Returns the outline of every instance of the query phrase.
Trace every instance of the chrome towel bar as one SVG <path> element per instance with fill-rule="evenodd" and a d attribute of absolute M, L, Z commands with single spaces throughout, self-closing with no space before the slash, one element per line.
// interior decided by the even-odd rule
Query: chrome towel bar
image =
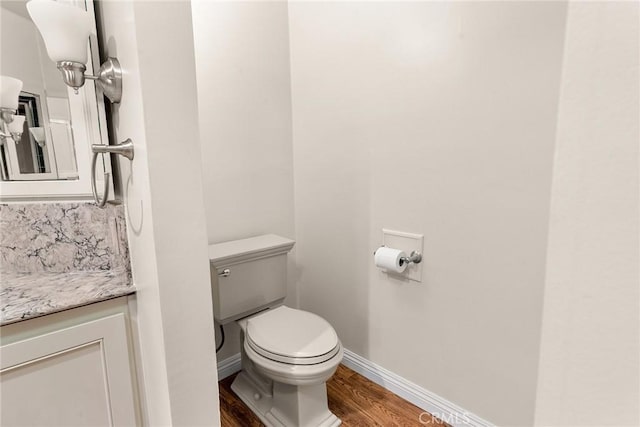
<path fill-rule="evenodd" d="M 97 193 L 95 171 L 98 154 L 117 154 L 125 157 L 132 161 L 134 157 L 134 149 L 132 141 L 129 138 L 120 144 L 111 145 L 93 144 L 91 148 L 93 153 L 91 171 L 91 182 L 94 199 L 98 207 L 102 208 L 106 205 L 109 195 L 109 183 L 110 173 L 106 172 L 104 175 L 104 185 L 103 198 L 101 201 Z"/>

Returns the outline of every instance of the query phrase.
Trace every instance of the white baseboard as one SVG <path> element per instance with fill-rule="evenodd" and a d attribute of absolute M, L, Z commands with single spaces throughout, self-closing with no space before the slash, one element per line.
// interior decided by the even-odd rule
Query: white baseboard
<path fill-rule="evenodd" d="M 349 350 L 344 349 L 344 355 L 343 364 L 381 386 L 451 425 L 455 427 L 493 427 L 491 423 L 469 412 L 449 401 L 431 392 L 364 358 Z M 426 418 L 424 424 L 428 424 Z"/>
<path fill-rule="evenodd" d="M 234 355 L 217 363 L 218 381 L 219 381 L 241 370 L 241 359 L 240 352 Z"/>
<path fill-rule="evenodd" d="M 347 349 L 344 349 L 343 364 L 372 381 L 454 427 L 494 427 L 491 423 L 469 412 L 449 401 L 395 374 Z M 219 381 L 241 370 L 241 361 L 239 353 L 217 363 Z M 422 424 L 429 425 L 426 417 Z"/>

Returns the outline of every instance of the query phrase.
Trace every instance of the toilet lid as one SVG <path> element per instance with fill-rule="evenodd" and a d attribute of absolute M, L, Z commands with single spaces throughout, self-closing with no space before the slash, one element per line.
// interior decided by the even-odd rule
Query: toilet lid
<path fill-rule="evenodd" d="M 321 363 L 333 357 L 339 350 L 339 341 L 336 333 L 327 321 L 312 313 L 281 306 L 248 319 L 246 330 L 246 339 L 251 348 L 260 354 L 268 358 L 286 363 L 297 364 L 310 364 Z"/>

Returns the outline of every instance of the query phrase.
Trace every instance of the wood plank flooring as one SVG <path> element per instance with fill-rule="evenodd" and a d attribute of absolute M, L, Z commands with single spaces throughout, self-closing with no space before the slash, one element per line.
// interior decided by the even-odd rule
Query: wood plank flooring
<path fill-rule="evenodd" d="M 448 425 L 441 421 L 426 415 L 420 416 L 424 411 L 341 364 L 337 371 L 327 384 L 328 400 L 329 409 L 343 421 L 342 426 L 349 427 L 354 426 L 382 426 L 386 427 L 395 426 L 444 426 Z M 235 374 L 219 382 L 221 421 L 222 427 L 258 427 L 263 425 L 260 421 L 251 411 L 234 393 L 231 387 Z"/>

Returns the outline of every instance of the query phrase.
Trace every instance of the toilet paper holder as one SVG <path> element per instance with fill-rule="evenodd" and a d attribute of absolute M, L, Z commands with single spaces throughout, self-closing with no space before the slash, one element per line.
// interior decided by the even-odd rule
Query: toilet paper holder
<path fill-rule="evenodd" d="M 399 260 L 401 260 L 401 266 L 403 263 L 406 264 L 414 263 L 416 264 L 420 263 L 422 260 L 422 255 L 420 252 L 413 250 L 408 257 L 403 257 Z M 387 246 L 383 245 L 379 247 L 385 247 Z M 377 250 L 373 252 L 374 256 Z"/>
<path fill-rule="evenodd" d="M 409 256 L 410 257 L 403 257 L 402 260 L 406 263 L 408 264 L 413 263 L 417 264 L 421 262 L 422 261 L 422 257 L 421 253 L 416 251 L 412 251 Z"/>

